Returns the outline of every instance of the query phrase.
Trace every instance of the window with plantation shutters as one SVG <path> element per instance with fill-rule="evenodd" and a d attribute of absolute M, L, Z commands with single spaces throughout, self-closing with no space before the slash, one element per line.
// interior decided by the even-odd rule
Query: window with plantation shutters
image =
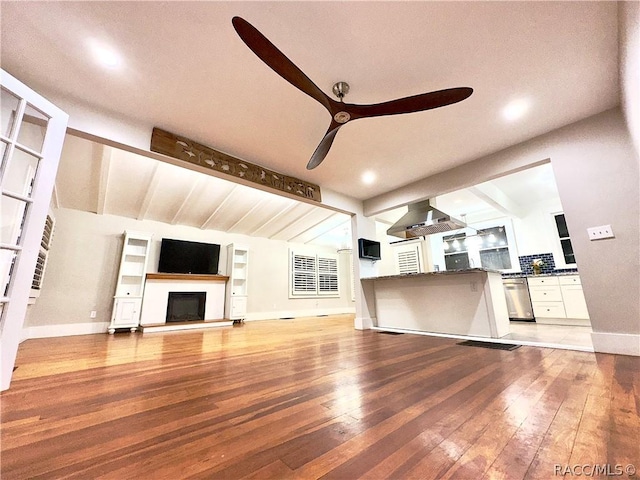
<path fill-rule="evenodd" d="M 317 290 L 317 285 L 316 280 L 317 276 L 316 267 L 316 257 L 292 253 L 292 295 L 302 295 L 315 294 Z"/>
<path fill-rule="evenodd" d="M 290 256 L 291 260 L 290 267 L 290 296 L 295 297 L 339 296 L 338 271 L 338 257 L 325 254 L 323 255 L 316 255 L 304 254 L 291 251 Z"/>
<path fill-rule="evenodd" d="M 398 274 L 422 273 L 423 272 L 421 256 L 421 244 L 410 244 L 408 245 L 394 246 L 396 257 L 396 266 Z"/>
<path fill-rule="evenodd" d="M 338 262 L 337 258 L 328 258 L 317 256 L 318 266 L 318 294 L 323 295 L 338 294 Z"/>
<path fill-rule="evenodd" d="M 37 296 L 37 293 L 41 288 L 52 238 L 54 225 L 54 220 L 51 215 L 47 215 L 37 260 L 31 288 L 32 292 L 31 297 Z"/>

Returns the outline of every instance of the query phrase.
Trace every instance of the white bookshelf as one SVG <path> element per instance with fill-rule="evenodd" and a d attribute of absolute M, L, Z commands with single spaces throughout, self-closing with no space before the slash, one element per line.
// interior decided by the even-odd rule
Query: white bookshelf
<path fill-rule="evenodd" d="M 248 292 L 249 251 L 246 246 L 235 244 L 231 244 L 227 246 L 227 274 L 229 278 L 225 301 L 225 317 L 235 321 L 241 321 L 245 319 L 247 310 Z"/>
<path fill-rule="evenodd" d="M 135 232 L 125 232 L 124 241 L 118 277 L 114 299 L 114 306 L 108 331 L 111 335 L 119 328 L 128 328 L 133 332 L 138 328 L 140 317 L 148 259 L 152 236 L 150 234 Z"/>

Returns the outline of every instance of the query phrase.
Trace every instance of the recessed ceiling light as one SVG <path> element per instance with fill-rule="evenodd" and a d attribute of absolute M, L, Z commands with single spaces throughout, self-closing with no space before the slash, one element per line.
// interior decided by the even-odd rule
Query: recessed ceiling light
<path fill-rule="evenodd" d="M 115 69 L 121 65 L 121 56 L 112 48 L 104 44 L 93 39 L 89 40 L 89 47 L 97 63 L 106 68 Z"/>
<path fill-rule="evenodd" d="M 525 99 L 518 99 L 511 102 L 505 106 L 502 112 L 505 119 L 510 121 L 514 121 L 520 118 L 529 110 L 530 106 L 529 100 Z"/>
<path fill-rule="evenodd" d="M 364 173 L 363 174 L 361 178 L 363 183 L 368 184 L 372 184 L 376 179 L 376 174 L 370 171 L 368 171 Z"/>

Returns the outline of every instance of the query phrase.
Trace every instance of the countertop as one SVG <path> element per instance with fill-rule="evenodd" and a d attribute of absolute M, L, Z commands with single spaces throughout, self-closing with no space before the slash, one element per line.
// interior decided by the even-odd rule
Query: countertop
<path fill-rule="evenodd" d="M 564 276 L 575 275 L 579 275 L 580 272 L 570 271 L 568 272 L 558 272 L 538 274 L 509 274 L 503 277 L 504 279 L 513 278 L 526 278 L 549 277 Z"/>
<path fill-rule="evenodd" d="M 400 278 L 419 277 L 441 275 L 452 275 L 472 273 L 493 273 L 502 274 L 499 270 L 488 269 L 484 268 L 471 268 L 469 269 L 453 270 L 437 271 L 420 273 L 406 274 L 387 275 L 381 276 L 360 278 L 363 280 L 390 279 Z"/>

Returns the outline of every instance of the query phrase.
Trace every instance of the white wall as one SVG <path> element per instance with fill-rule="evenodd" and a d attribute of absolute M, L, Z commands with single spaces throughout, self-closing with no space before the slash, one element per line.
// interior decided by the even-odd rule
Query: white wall
<path fill-rule="evenodd" d="M 464 165 L 416 182 L 404 188 L 365 201 L 365 213 L 369 215 L 405 204 L 462 188 L 535 165 L 550 159 L 575 252 L 594 331 L 606 334 L 628 334 L 628 342 L 638 344 L 640 339 L 640 199 L 638 154 L 634 149 L 621 110 L 613 109 Z M 616 237 L 608 240 L 590 242 L 586 231 L 588 227 L 611 224 Z"/>
<path fill-rule="evenodd" d="M 619 17 L 620 70 L 622 106 L 631 136 L 637 153 L 640 153 L 640 2 L 636 1 L 618 1 Z"/>
<path fill-rule="evenodd" d="M 152 251 L 149 260 L 149 272 L 157 272 L 160 241 L 164 237 L 221 244 L 220 268 L 224 274 L 226 267 L 226 245 L 234 242 L 244 244 L 250 248 L 248 320 L 319 314 L 350 313 L 354 311 L 350 288 L 348 264 L 341 255 L 340 280 L 341 297 L 334 298 L 288 299 L 288 249 L 299 245 L 286 242 L 173 225 L 150 221 L 144 221 L 109 215 L 100 215 L 68 209 L 54 210 L 56 226 L 42 291 L 36 303 L 30 309 L 26 323 L 28 327 L 56 325 L 82 324 L 85 329 L 88 323 L 101 324 L 110 320 L 112 305 L 120 259 L 124 230 L 153 233 Z M 311 247 L 320 252 L 335 253 L 335 250 L 322 247 Z M 97 311 L 97 317 L 90 320 L 89 315 L 92 310 Z"/>

